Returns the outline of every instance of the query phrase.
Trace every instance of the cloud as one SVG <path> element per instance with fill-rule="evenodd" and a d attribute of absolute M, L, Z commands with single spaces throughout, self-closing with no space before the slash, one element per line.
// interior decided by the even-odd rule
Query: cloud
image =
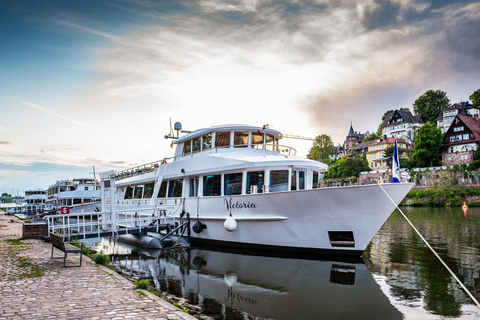
<path fill-rule="evenodd" d="M 37 104 L 31 102 L 23 101 L 18 101 L 23 104 L 27 105 L 44 113 L 67 121 L 76 125 L 83 126 L 87 126 L 86 124 L 76 120 L 70 117 L 61 115 L 50 109 L 40 106 Z"/>
<path fill-rule="evenodd" d="M 14 144 L 12 142 L 8 141 L 0 141 L 0 145 L 7 145 Z"/>

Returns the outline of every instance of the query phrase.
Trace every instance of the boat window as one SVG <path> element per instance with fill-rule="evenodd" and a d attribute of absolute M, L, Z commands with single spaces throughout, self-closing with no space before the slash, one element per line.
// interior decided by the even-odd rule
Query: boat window
<path fill-rule="evenodd" d="M 288 191 L 288 170 L 272 170 L 270 173 L 270 192 L 275 192 Z"/>
<path fill-rule="evenodd" d="M 139 186 L 135 186 L 134 193 L 134 199 L 140 199 L 142 198 L 143 190 L 143 185 Z"/>
<path fill-rule="evenodd" d="M 73 198 L 73 204 L 75 205 L 76 204 L 80 204 L 82 201 L 83 200 L 79 198 L 75 198 L 74 200 Z"/>
<path fill-rule="evenodd" d="M 303 171 L 298 171 L 299 181 L 299 190 L 304 190 L 305 188 L 305 172 Z"/>
<path fill-rule="evenodd" d="M 124 199 L 133 199 L 133 188 L 130 186 L 129 186 L 126 188 L 125 195 Z"/>
<path fill-rule="evenodd" d="M 206 196 L 217 196 L 221 195 L 221 176 L 219 175 L 210 175 L 204 177 L 204 182 L 203 195 Z"/>
<path fill-rule="evenodd" d="M 183 181 L 183 179 L 179 179 L 175 180 L 171 180 L 169 181 L 168 192 L 168 197 L 182 197 Z"/>
<path fill-rule="evenodd" d="M 157 197 L 160 198 L 165 198 L 166 196 L 167 185 L 168 181 L 163 180 L 159 190 L 158 195 Z"/>
<path fill-rule="evenodd" d="M 184 142 L 184 146 L 183 153 L 184 155 L 187 154 L 191 153 L 191 140 L 187 141 Z"/>
<path fill-rule="evenodd" d="M 198 191 L 199 181 L 199 177 L 192 177 L 194 178 L 190 178 L 190 189 L 189 196 L 192 197 L 198 197 Z"/>
<path fill-rule="evenodd" d="M 240 173 L 237 173 L 225 174 L 224 179 L 224 195 L 237 195 L 242 193 L 242 179 L 243 175 L 240 171 Z"/>
<path fill-rule="evenodd" d="M 248 172 L 247 175 L 247 194 L 252 194 L 261 193 L 263 192 L 264 176 L 264 171 L 257 171 L 255 172 Z"/>
<path fill-rule="evenodd" d="M 248 139 L 249 133 L 247 132 L 235 132 L 234 135 L 234 147 L 247 147 L 248 145 Z"/>
<path fill-rule="evenodd" d="M 215 147 L 219 147 L 228 146 L 230 145 L 230 132 L 217 132 L 216 134 L 215 143 Z"/>
<path fill-rule="evenodd" d="M 263 145 L 264 140 L 264 136 L 263 133 L 257 132 L 252 132 L 252 145 L 256 145 L 259 144 Z"/>
<path fill-rule="evenodd" d="M 270 134 L 266 134 L 266 145 L 269 146 L 265 148 L 268 150 L 269 150 L 273 151 L 274 149 L 274 136 Z"/>
<path fill-rule="evenodd" d="M 201 137 L 199 137 L 192 140 L 192 148 L 193 152 L 199 152 L 201 149 Z"/>
<path fill-rule="evenodd" d="M 319 187 L 319 173 L 317 171 L 313 171 L 313 179 L 312 188 L 314 188 L 314 189 Z"/>
<path fill-rule="evenodd" d="M 202 150 L 206 150 L 211 149 L 212 145 L 212 134 L 210 133 L 211 134 L 207 134 L 202 137 Z"/>
<path fill-rule="evenodd" d="M 66 191 L 66 187 L 64 186 L 60 187 L 59 186 L 59 191 L 62 192 Z"/>
<path fill-rule="evenodd" d="M 297 175 L 296 171 L 292 170 L 291 175 L 291 189 L 292 191 L 297 190 Z"/>
<path fill-rule="evenodd" d="M 151 198 L 153 194 L 154 187 L 154 183 L 149 183 L 151 184 L 145 184 L 143 198 Z"/>

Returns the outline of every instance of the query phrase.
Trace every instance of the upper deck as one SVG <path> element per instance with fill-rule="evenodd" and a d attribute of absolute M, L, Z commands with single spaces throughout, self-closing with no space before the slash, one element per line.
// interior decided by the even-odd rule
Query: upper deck
<path fill-rule="evenodd" d="M 291 154 L 295 154 L 296 150 L 290 147 L 280 145 L 279 142 L 282 138 L 282 134 L 278 131 L 265 127 L 260 127 L 244 125 L 225 125 L 221 126 L 215 126 L 210 128 L 200 129 L 190 133 L 178 139 L 174 143 L 177 145 L 174 159 L 175 160 L 198 153 L 207 152 L 219 152 L 229 149 L 248 148 L 253 149 L 271 151 L 285 151 Z"/>

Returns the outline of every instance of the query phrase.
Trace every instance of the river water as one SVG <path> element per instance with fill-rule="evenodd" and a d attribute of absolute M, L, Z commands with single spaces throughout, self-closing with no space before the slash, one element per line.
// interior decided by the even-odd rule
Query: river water
<path fill-rule="evenodd" d="M 267 255 L 253 252 L 226 252 L 213 248 L 198 248 L 183 252 L 174 252 L 138 250 L 105 237 L 94 248 L 112 254 L 115 264 L 125 272 L 150 280 L 158 289 L 172 293 L 202 307 L 205 314 L 221 319 L 460 319 L 480 319 L 480 311 L 417 235 L 399 212 L 395 211 L 374 238 L 360 259 L 318 256 L 302 257 L 287 257 L 276 254 Z M 436 251 L 476 298 L 480 301 L 480 208 L 470 208 L 465 217 L 461 208 L 402 208 L 402 210 Z"/>

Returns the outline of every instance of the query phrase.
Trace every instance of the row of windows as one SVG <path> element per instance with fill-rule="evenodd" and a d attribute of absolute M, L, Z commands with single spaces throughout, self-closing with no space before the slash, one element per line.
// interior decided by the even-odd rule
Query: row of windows
<path fill-rule="evenodd" d="M 464 131 L 464 126 L 461 126 L 453 128 L 454 133 L 455 132 Z"/>
<path fill-rule="evenodd" d="M 203 196 L 240 195 L 243 189 L 243 172 L 238 172 L 221 175 L 209 175 L 203 176 Z M 187 195 L 183 195 L 184 185 L 184 179 L 164 180 L 163 180 L 157 195 L 157 198 L 186 197 Z M 265 192 L 265 171 L 246 172 L 246 194 L 253 194 Z M 277 192 L 288 191 L 289 174 L 289 170 L 272 170 L 270 173 L 270 185 L 268 189 L 269 192 Z M 154 183 L 150 183 L 144 185 L 128 186 L 125 191 L 124 199 L 147 199 L 153 197 Z M 306 176 L 305 171 L 299 170 L 293 170 L 291 173 L 291 190 L 304 190 L 306 185 L 305 180 Z M 188 197 L 199 197 L 200 176 L 185 179 L 188 185 Z M 312 184 L 313 188 L 319 188 L 319 172 L 314 172 L 312 178 Z M 223 191 L 222 188 L 222 178 L 223 180 Z"/>
<path fill-rule="evenodd" d="M 469 140 L 470 138 L 468 133 L 466 134 L 462 134 L 464 135 L 460 134 L 458 135 L 450 136 L 450 142 L 453 142 L 465 140 Z"/>
<path fill-rule="evenodd" d="M 191 140 L 184 143 L 183 154 L 195 153 L 196 152 L 208 150 L 214 147 L 225 147 L 230 146 L 231 142 L 231 136 L 232 132 L 228 131 L 223 132 L 216 132 L 215 134 L 214 145 L 212 145 L 213 134 L 211 133 L 205 135 Z M 259 132 L 253 132 L 244 131 L 240 132 L 233 132 L 233 147 L 248 147 L 249 143 L 249 136 L 251 133 L 251 145 L 263 145 L 264 141 L 268 144 L 274 144 L 274 136 L 269 134 L 264 135 L 263 133 Z"/>

